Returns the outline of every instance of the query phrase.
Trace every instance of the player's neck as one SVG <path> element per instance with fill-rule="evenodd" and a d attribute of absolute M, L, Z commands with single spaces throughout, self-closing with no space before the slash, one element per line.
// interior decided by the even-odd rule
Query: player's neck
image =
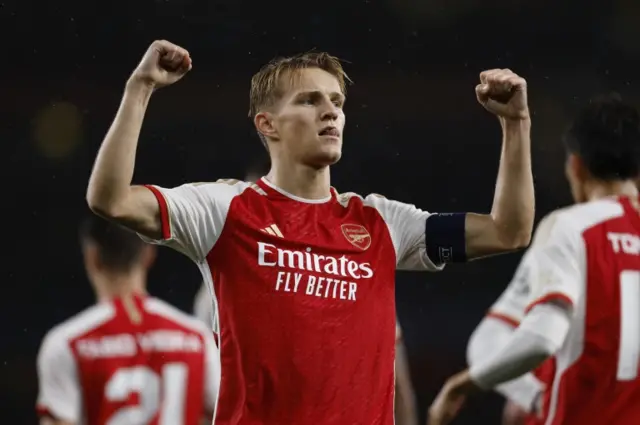
<path fill-rule="evenodd" d="M 316 169 L 300 164 L 287 164 L 275 161 L 267 177 L 270 182 L 279 188 L 295 196 L 306 199 L 312 200 L 323 199 L 330 196 L 330 171 L 328 166 L 321 169 Z"/>
<path fill-rule="evenodd" d="M 106 275 L 96 276 L 93 278 L 98 302 L 108 302 L 114 299 L 129 296 L 138 296 L 146 294 L 146 276 L 139 274 L 132 274 L 114 275 Z"/>
<path fill-rule="evenodd" d="M 638 190 L 634 181 L 626 180 L 628 181 L 599 182 L 592 184 L 588 193 L 588 199 L 591 201 L 614 196 L 625 196 L 634 198 L 638 196 Z"/>

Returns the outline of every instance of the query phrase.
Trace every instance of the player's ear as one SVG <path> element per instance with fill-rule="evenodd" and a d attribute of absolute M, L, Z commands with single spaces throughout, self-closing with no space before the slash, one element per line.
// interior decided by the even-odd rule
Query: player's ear
<path fill-rule="evenodd" d="M 569 153 L 567 160 L 567 170 L 568 177 L 572 178 L 575 181 L 584 181 L 589 178 L 589 173 L 587 168 L 584 162 L 580 156 L 573 153 Z"/>
<path fill-rule="evenodd" d="M 254 124 L 257 130 L 265 137 L 272 140 L 277 138 L 278 133 L 275 127 L 274 122 L 274 118 L 272 114 L 268 112 L 258 112 L 254 118 Z"/>

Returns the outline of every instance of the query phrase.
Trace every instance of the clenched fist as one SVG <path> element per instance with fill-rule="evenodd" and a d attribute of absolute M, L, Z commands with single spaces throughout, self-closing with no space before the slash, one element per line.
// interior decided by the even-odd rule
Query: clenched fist
<path fill-rule="evenodd" d="M 480 83 L 476 87 L 476 95 L 478 100 L 487 110 L 501 118 L 513 120 L 523 120 L 529 118 L 529 113 L 527 97 L 527 85 L 526 80 L 514 73 L 508 69 L 492 69 L 480 73 Z"/>
<path fill-rule="evenodd" d="M 160 88 L 174 83 L 182 78 L 192 67 L 192 62 L 190 57 L 188 51 L 168 41 L 161 40 L 153 42 L 144 55 L 141 61 L 130 77 L 130 81 L 142 82 L 154 88 Z"/>

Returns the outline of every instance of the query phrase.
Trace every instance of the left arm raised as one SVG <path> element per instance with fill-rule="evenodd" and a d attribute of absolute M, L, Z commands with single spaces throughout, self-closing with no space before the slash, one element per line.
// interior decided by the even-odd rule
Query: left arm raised
<path fill-rule="evenodd" d="M 398 256 L 397 260 L 398 268 L 406 270 L 440 270 L 444 264 L 463 262 L 482 257 L 504 253 L 528 246 L 532 234 L 535 204 L 530 149 L 530 132 L 531 124 L 527 114 L 526 118 L 505 119 L 500 117 L 503 133 L 502 150 L 492 209 L 489 214 L 464 213 L 438 213 L 432 214 L 417 209 L 412 205 L 390 201 L 372 194 L 364 201 L 369 205 L 377 208 L 389 226 Z"/>
<path fill-rule="evenodd" d="M 498 117 L 502 128 L 503 138 L 499 169 L 491 213 L 486 215 L 474 214 L 467 214 L 465 225 L 466 257 L 472 259 L 506 252 L 528 246 L 533 228 L 535 201 L 531 166 L 530 135 L 531 124 L 528 105 L 526 80 L 508 69 L 494 69 L 485 71 L 480 74 L 480 83 L 476 87 L 476 97 L 483 107 Z"/>
<path fill-rule="evenodd" d="M 530 139 L 531 122 L 528 118 L 522 119 L 508 119 L 500 118 L 503 131 L 503 139 L 501 157 L 491 213 L 486 215 L 470 213 L 466 214 L 465 223 L 465 234 L 466 256 L 468 260 L 502 253 L 525 247 L 529 244 L 533 227 L 535 203 L 533 181 L 531 166 Z"/>
<path fill-rule="evenodd" d="M 405 204 L 384 201 L 374 196 L 366 198 L 365 202 L 378 209 L 389 226 L 396 251 L 398 268 L 409 270 L 440 270 L 445 263 L 460 262 L 523 248 L 529 244 L 533 228 L 535 204 L 531 159 L 531 143 L 530 136 L 531 124 L 528 107 L 526 81 L 508 69 L 495 69 L 480 73 L 480 83 L 476 87 L 476 95 L 480 104 L 499 118 L 503 134 L 501 156 L 493 204 L 490 214 L 459 213 L 449 214 L 430 214 Z"/>

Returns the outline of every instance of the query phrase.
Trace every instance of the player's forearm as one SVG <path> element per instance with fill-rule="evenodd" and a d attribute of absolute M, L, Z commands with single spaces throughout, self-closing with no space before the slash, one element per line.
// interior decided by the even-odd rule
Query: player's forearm
<path fill-rule="evenodd" d="M 566 310 L 555 305 L 547 304 L 540 304 L 533 308 L 525 318 L 505 346 L 490 358 L 472 365 L 470 369 L 470 376 L 479 387 L 486 389 L 494 388 L 498 385 L 511 381 L 535 369 L 562 346 L 571 325 L 569 314 Z"/>
<path fill-rule="evenodd" d="M 508 120 L 500 119 L 503 131 L 503 141 L 499 169 L 491 214 L 500 238 L 508 248 L 515 249 L 527 246 L 530 241 L 533 227 L 535 203 L 531 159 L 530 133 L 531 123 L 529 119 L 521 120 Z"/>
<path fill-rule="evenodd" d="M 499 385 L 513 380 L 535 369 L 551 355 L 550 350 L 545 339 L 540 336 L 527 331 L 519 330 L 514 335 L 511 342 L 502 350 L 498 354 L 484 362 L 471 366 L 470 370 L 470 374 L 476 384 L 482 388 L 487 389 L 495 388 Z"/>
<path fill-rule="evenodd" d="M 489 360 L 495 353 L 503 349 L 509 342 L 515 330 L 513 326 L 495 318 L 488 316 L 483 319 L 471 336 L 467 349 L 467 360 L 469 365 L 473 366 Z M 500 385 L 496 387 L 496 391 L 505 397 L 513 401 L 523 408 L 529 410 L 532 406 L 537 395 L 542 389 L 542 383 L 531 373 L 527 373 L 518 378 Z"/>
<path fill-rule="evenodd" d="M 93 210 L 107 215 L 128 197 L 130 193 L 135 164 L 135 159 L 138 141 L 144 117 L 152 91 L 151 87 L 143 83 L 129 81 L 127 85 L 119 108 L 115 118 L 99 150 L 89 182 L 87 194 L 87 201 Z"/>

